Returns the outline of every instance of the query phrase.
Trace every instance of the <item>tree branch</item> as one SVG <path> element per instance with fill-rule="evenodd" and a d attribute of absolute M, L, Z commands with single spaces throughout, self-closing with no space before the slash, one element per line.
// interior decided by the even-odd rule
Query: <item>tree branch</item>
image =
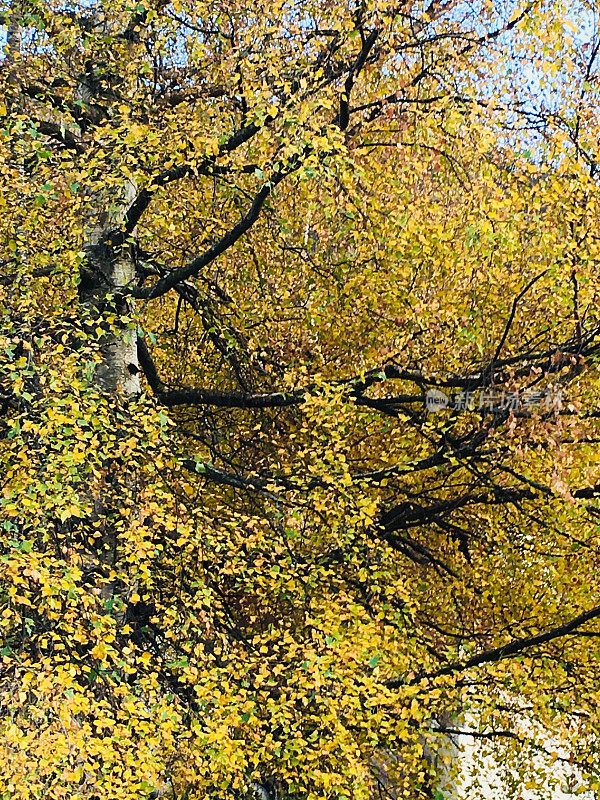
<path fill-rule="evenodd" d="M 299 158 L 285 169 L 275 172 L 269 181 L 265 182 L 255 197 L 249 209 L 239 222 L 214 245 L 200 256 L 190 262 L 185 266 L 172 272 L 158 280 L 153 286 L 145 288 L 136 287 L 129 291 L 135 298 L 149 300 L 162 296 L 179 283 L 197 274 L 205 267 L 237 242 L 252 226 L 258 218 L 263 205 L 274 189 L 281 181 L 300 166 Z"/>
<path fill-rule="evenodd" d="M 451 663 L 433 673 L 422 674 L 418 675 L 410 682 L 415 683 L 425 678 L 433 679 L 459 672 L 463 672 L 469 669 L 489 663 L 493 663 L 519 654 L 528 649 L 571 634 L 587 622 L 600 616 L 600 606 L 596 606 L 582 613 L 565 623 L 542 633 L 527 637 L 515 639 L 506 644 L 479 654 L 465 661 Z M 397 688 L 405 684 L 405 680 L 401 678 L 395 678 L 385 682 L 386 688 Z"/>
<path fill-rule="evenodd" d="M 214 168 L 216 160 L 222 155 L 232 152 L 253 137 L 261 129 L 257 125 L 251 124 L 235 132 L 224 144 L 220 146 L 217 155 L 205 160 L 202 164 L 195 169 L 186 164 L 177 166 L 164 171 L 151 180 L 149 184 L 141 190 L 127 211 L 124 227 L 116 237 L 115 244 L 120 244 L 132 233 L 151 201 L 157 190 L 166 185 L 192 174 L 208 176 Z"/>

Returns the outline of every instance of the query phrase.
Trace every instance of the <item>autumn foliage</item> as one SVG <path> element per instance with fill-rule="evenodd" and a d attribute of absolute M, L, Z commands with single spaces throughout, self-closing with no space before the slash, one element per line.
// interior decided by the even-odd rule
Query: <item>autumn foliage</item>
<path fill-rule="evenodd" d="M 0 799 L 140 800 L 161 793 L 174 798 L 404 798 L 479 797 L 477 786 L 449 789 L 460 764 L 443 763 L 450 742 L 476 737 L 502 767 L 507 795 L 545 786 L 559 762 L 586 789 L 600 794 L 598 747 L 600 680 L 600 380 L 598 136 L 598 9 L 590 2 L 499 0 L 398 3 L 387 0 L 145 0 L 141 4 L 13 0 L 0 4 L 6 42 L 0 68 Z M 433 413 L 425 400 L 443 391 L 447 406 Z"/>

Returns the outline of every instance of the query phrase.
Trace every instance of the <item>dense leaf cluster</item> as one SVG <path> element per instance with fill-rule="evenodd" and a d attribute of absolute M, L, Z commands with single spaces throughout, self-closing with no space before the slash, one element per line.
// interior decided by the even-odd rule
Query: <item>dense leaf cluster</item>
<path fill-rule="evenodd" d="M 592 6 L 543 2 L 408 3 L 337 0 L 193 0 L 87 3 L 15 0 L 0 4 L 7 41 L 0 67 L 0 659 L 0 798 L 188 798 L 425 798 L 486 796 L 484 758 L 491 751 L 507 795 L 570 780 L 598 793 L 600 506 L 599 259 L 597 34 Z M 460 790 L 456 742 L 480 742 Z M 436 414 L 425 402 L 432 390 L 450 399 Z"/>

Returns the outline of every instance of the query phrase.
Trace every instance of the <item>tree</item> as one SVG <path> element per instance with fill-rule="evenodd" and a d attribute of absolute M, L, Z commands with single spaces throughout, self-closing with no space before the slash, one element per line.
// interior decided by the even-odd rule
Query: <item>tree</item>
<path fill-rule="evenodd" d="M 339 0 L 70 4 L 16 0 L 0 10 L 7 35 L 2 80 L 2 525 L 0 794 L 4 798 L 144 798 L 163 792 L 181 798 L 299 797 L 437 796 L 432 753 L 448 738 L 466 735 L 461 714 L 475 715 L 477 731 L 521 784 L 539 785 L 558 756 L 545 743 L 548 730 L 564 739 L 589 788 L 598 792 L 599 588 L 598 352 L 597 38 L 592 6 L 541 2 L 395 4 Z"/>

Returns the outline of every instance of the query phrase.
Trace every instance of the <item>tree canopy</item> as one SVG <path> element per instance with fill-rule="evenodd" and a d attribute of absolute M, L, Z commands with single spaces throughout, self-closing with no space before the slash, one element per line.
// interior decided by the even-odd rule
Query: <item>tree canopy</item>
<path fill-rule="evenodd" d="M 101 4 L 16 0 L 0 3 L 6 45 L 0 67 L 0 462 L 2 466 L 0 566 L 0 799 L 219 798 L 443 798 L 440 771 L 450 737 L 484 741 L 505 772 L 506 793 L 545 787 L 557 761 L 582 776 L 583 788 L 600 794 L 598 755 L 600 676 L 600 429 L 599 202 L 597 180 L 599 34 L 596 3 L 529 0 L 398 2 L 390 0 L 108 0 Z"/>

